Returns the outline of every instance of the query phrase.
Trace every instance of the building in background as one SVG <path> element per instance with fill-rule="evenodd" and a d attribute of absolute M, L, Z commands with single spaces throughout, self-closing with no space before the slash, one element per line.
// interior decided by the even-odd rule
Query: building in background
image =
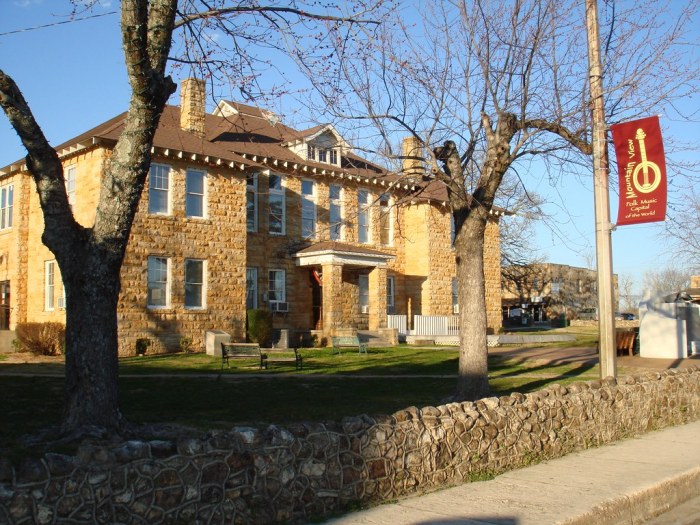
<path fill-rule="evenodd" d="M 517 323 L 542 322 L 564 316 L 568 319 L 597 320 L 597 272 L 589 269 L 551 263 L 537 263 L 532 265 L 512 266 L 502 269 L 502 310 L 504 323 Z M 614 304 L 617 311 L 618 299 L 617 275 L 613 275 Z"/>
<path fill-rule="evenodd" d="M 207 330 L 225 330 L 237 341 L 245 340 L 246 309 L 267 308 L 273 312 L 274 328 L 326 337 L 362 329 L 380 333 L 387 328 L 387 314 L 453 315 L 454 310 L 455 255 L 451 245 L 451 217 L 444 185 L 415 175 L 423 168 L 413 160 L 403 168 L 411 174 L 392 173 L 358 156 L 330 124 L 299 131 L 284 125 L 276 115 L 259 108 L 222 100 L 211 115 L 205 112 L 204 82 L 188 78 L 181 87 L 181 107 L 166 106 L 154 140 L 151 169 L 135 218 L 121 272 L 121 293 L 118 308 L 120 355 L 133 354 L 136 338 L 150 337 L 155 351 L 177 351 L 181 337 L 190 337 L 200 349 Z M 0 169 L 0 289 L 4 309 L 0 328 L 12 329 L 20 322 L 65 321 L 65 294 L 55 257 L 41 242 L 43 218 L 34 184 L 22 160 Z M 93 224 L 103 171 L 124 125 L 124 113 L 56 147 L 63 164 L 68 197 L 76 220 L 88 228 Z M 494 213 L 487 226 L 485 256 L 489 330 L 496 333 L 501 324 L 498 213 Z M 403 146 L 413 152 L 417 146 L 409 140 Z"/>

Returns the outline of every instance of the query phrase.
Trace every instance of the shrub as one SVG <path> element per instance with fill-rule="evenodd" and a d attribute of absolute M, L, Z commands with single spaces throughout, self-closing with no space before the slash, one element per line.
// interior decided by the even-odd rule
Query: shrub
<path fill-rule="evenodd" d="M 249 309 L 247 312 L 247 332 L 249 340 L 262 346 L 268 346 L 273 334 L 273 320 L 271 311 L 264 309 Z"/>
<path fill-rule="evenodd" d="M 135 343 L 136 354 L 140 356 L 145 355 L 146 351 L 151 344 L 151 340 L 148 338 L 138 338 Z"/>
<path fill-rule="evenodd" d="M 190 353 L 193 342 L 192 338 L 184 336 L 180 338 L 179 342 L 180 350 L 185 353 Z"/>
<path fill-rule="evenodd" d="M 49 322 L 41 323 L 32 322 L 28 323 L 18 323 L 15 330 L 20 349 L 39 355 L 55 356 L 62 354 L 65 347 L 65 327 L 62 323 L 54 322 Z"/>

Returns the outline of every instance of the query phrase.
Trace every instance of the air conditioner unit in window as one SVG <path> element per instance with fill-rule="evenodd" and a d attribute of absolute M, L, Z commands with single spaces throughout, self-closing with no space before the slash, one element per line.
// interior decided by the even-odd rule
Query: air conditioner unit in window
<path fill-rule="evenodd" d="M 270 302 L 270 310 L 273 312 L 287 312 L 288 310 L 288 303 L 286 302 Z"/>
<path fill-rule="evenodd" d="M 65 297 L 58 297 L 57 300 L 57 308 L 62 309 L 66 308 L 65 307 Z"/>
<path fill-rule="evenodd" d="M 364 305 L 362 306 L 361 307 L 361 313 L 364 314 L 368 314 L 369 312 L 369 305 Z"/>
<path fill-rule="evenodd" d="M 454 305 L 453 306 L 453 314 L 458 314 L 459 312 L 459 306 L 460 305 L 456 304 Z"/>

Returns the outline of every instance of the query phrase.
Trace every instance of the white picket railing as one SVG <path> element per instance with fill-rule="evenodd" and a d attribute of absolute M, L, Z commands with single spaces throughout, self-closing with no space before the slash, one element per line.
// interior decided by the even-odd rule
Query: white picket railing
<path fill-rule="evenodd" d="M 413 335 L 459 335 L 459 316 L 428 316 L 416 315 L 414 318 L 414 326 Z"/>
<path fill-rule="evenodd" d="M 397 329 L 399 336 L 405 336 L 409 334 L 409 331 L 407 327 L 407 315 L 387 315 L 387 327 Z"/>
<path fill-rule="evenodd" d="M 401 336 L 407 335 L 428 336 L 441 336 L 445 335 L 454 336 L 459 336 L 459 315 L 445 316 L 434 316 L 414 315 L 413 330 L 408 330 L 406 315 L 387 315 L 387 326 L 390 328 L 396 328 Z"/>

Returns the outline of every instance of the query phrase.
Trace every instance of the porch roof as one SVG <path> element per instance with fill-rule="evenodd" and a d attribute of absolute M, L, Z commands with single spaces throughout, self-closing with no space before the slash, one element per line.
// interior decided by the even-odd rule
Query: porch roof
<path fill-rule="evenodd" d="M 312 245 L 298 251 L 295 255 L 297 259 L 296 266 L 319 266 L 331 264 L 364 267 L 385 267 L 387 263 L 395 259 L 396 256 L 388 253 L 377 250 L 349 244 L 332 241 L 324 241 Z"/>

